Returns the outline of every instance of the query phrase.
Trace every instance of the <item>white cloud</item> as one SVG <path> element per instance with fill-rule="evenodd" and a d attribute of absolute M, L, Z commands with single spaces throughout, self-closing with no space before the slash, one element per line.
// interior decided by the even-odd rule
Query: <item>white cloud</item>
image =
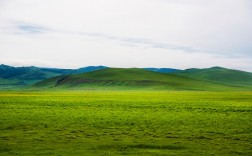
<path fill-rule="evenodd" d="M 183 68 L 198 67 L 221 66 L 252 71 L 252 46 L 251 42 L 252 38 L 252 14 L 251 10 L 252 6 L 250 0 L 213 0 L 209 1 L 195 0 L 84 0 L 45 0 L 41 1 L 27 0 L 2 0 L 0 4 L 0 52 L 1 56 L 0 63 L 15 64 L 13 60 L 18 60 L 19 64 L 29 65 L 33 62 L 42 62 L 40 64 L 44 66 L 67 67 L 77 67 L 89 65 L 102 65 L 124 67 L 142 67 L 147 66 Z"/>

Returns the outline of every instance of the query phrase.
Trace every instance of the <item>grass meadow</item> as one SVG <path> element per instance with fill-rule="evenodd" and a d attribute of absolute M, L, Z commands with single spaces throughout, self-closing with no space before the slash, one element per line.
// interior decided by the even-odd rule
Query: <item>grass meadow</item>
<path fill-rule="evenodd" d="M 2 91 L 0 94 L 0 155 L 85 155 L 179 155 L 243 155 L 252 156 L 252 92 L 220 92 L 148 91 L 65 91 L 43 92 L 28 92 Z"/>

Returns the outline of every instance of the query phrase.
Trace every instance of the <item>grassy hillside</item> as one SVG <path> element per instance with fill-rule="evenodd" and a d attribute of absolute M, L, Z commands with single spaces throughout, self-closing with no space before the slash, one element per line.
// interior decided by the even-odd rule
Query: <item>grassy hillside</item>
<path fill-rule="evenodd" d="M 195 69 L 179 70 L 167 68 L 146 68 L 142 69 L 134 68 L 128 69 L 112 68 L 108 68 L 104 66 L 92 66 L 76 69 L 41 68 L 35 67 L 13 67 L 4 65 L 0 65 L 0 89 L 17 89 L 25 87 L 35 84 L 32 88 L 55 88 L 60 89 L 64 88 L 77 89 L 129 89 L 172 90 L 210 90 L 214 91 L 231 90 L 252 90 L 252 73 L 216 67 L 205 69 Z"/>
<path fill-rule="evenodd" d="M 241 71 L 223 68 L 221 67 L 211 67 L 213 68 L 203 69 L 189 69 L 182 71 L 176 72 L 175 74 L 177 75 L 189 77 L 197 79 L 210 81 L 227 84 L 237 85 L 248 86 L 252 86 L 252 73 Z"/>
<path fill-rule="evenodd" d="M 54 77 L 43 81 L 36 84 L 32 87 L 41 88 L 49 88 L 60 89 L 64 88 L 69 89 L 76 89 L 80 88 L 89 89 L 136 89 L 173 90 L 212 90 L 216 91 L 229 90 L 246 90 L 250 88 L 244 87 L 238 87 L 234 85 L 229 85 L 221 84 L 199 80 L 183 76 L 160 73 L 149 71 L 142 69 L 130 68 L 132 69 L 108 68 L 102 70 L 90 72 L 88 73 L 71 75 L 61 76 Z"/>

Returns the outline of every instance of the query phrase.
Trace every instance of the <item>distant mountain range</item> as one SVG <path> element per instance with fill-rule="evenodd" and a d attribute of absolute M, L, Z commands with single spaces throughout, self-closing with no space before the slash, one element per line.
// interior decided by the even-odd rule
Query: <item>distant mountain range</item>
<path fill-rule="evenodd" d="M 0 65 L 0 89 L 13 89 L 25 87 L 31 89 L 105 89 L 134 89 L 157 90 L 195 90 L 218 91 L 226 90 L 230 91 L 243 90 L 252 90 L 252 73 L 236 70 L 228 69 L 220 67 L 215 67 L 203 69 L 189 69 L 183 70 L 167 68 L 124 68 L 111 68 L 103 66 L 92 66 L 76 69 L 38 68 L 40 67 L 13 67 L 5 65 Z"/>
<path fill-rule="evenodd" d="M 88 72 L 103 69 L 108 67 L 102 66 L 90 66 L 82 68 L 76 69 L 68 69 L 48 68 L 43 68 L 31 66 L 32 67 L 14 67 L 5 65 L 1 64 L 3 65 L 0 65 L 0 89 L 3 88 L 10 88 L 23 86 L 30 85 L 35 83 L 55 76 L 71 74 L 76 74 Z"/>
<path fill-rule="evenodd" d="M 165 73 L 171 73 L 180 71 L 182 70 L 170 68 L 143 68 L 143 69 L 156 72 Z"/>

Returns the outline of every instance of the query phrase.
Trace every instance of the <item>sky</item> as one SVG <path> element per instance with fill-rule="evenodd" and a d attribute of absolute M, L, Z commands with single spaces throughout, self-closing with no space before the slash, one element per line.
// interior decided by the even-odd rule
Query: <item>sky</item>
<path fill-rule="evenodd" d="M 194 68 L 205 68 L 217 66 L 248 71 L 252 72 L 252 0 L 0 0 L 0 64 L 5 64 L 15 66 L 32 66 L 66 68 L 78 68 L 86 66 L 92 66 L 101 65 L 113 67 L 140 67 L 175 68 L 179 69 Z"/>

